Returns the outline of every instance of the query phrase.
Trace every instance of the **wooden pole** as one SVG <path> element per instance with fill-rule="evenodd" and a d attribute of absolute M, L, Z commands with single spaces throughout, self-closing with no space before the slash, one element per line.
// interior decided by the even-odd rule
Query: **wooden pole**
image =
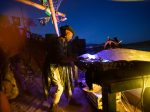
<path fill-rule="evenodd" d="M 46 9 L 46 7 L 41 5 L 28 0 L 15 0 L 17 1 L 31 6 L 35 7 L 39 9 L 44 10 Z"/>
<path fill-rule="evenodd" d="M 52 17 L 52 21 L 54 25 L 55 30 L 57 35 L 60 36 L 59 33 L 59 31 L 56 17 L 55 10 L 53 4 L 53 0 L 49 0 L 50 12 L 51 10 Z"/>

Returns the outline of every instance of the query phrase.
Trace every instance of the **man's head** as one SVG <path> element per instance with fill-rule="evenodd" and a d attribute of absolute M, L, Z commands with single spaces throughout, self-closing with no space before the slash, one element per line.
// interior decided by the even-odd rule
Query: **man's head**
<path fill-rule="evenodd" d="M 60 30 L 62 37 L 65 37 L 68 42 L 71 40 L 74 35 L 74 31 L 73 30 L 70 26 L 66 25 L 67 26 L 62 26 L 61 25 Z"/>

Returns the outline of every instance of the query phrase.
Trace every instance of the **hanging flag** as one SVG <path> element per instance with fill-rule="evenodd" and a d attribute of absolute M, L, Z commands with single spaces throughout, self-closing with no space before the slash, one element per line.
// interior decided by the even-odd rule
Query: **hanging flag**
<path fill-rule="evenodd" d="M 63 22 L 67 20 L 67 18 L 65 17 L 63 17 L 59 19 L 59 22 Z"/>
<path fill-rule="evenodd" d="M 51 12 L 49 8 L 47 8 L 46 7 L 45 12 L 48 16 L 51 16 Z"/>
<path fill-rule="evenodd" d="M 43 17 L 38 19 L 40 23 L 40 24 L 44 26 L 45 25 L 49 22 L 50 18 L 51 17 Z"/>
<path fill-rule="evenodd" d="M 54 25 L 55 30 L 58 36 L 59 36 L 59 31 L 58 26 L 57 22 L 58 24 L 56 11 L 58 11 L 58 9 L 62 1 L 63 0 L 38 0 L 42 3 L 40 4 L 36 3 L 29 0 L 15 0 L 17 1 L 28 5 L 32 6 L 41 10 L 44 10 L 45 12 L 49 17 L 47 20 L 47 18 L 45 19 L 39 19 L 40 23 L 43 25 L 44 25 L 48 22 L 46 21 L 49 21 L 50 17 L 52 17 L 52 22 Z M 64 21 L 68 18 L 64 17 L 63 13 L 62 15 L 60 14 L 59 16 L 62 16 L 60 20 L 60 21 Z"/>
<path fill-rule="evenodd" d="M 57 22 L 62 22 L 67 20 L 66 15 L 63 13 L 56 11 L 55 10 Z"/>
<path fill-rule="evenodd" d="M 13 25 L 20 26 L 21 25 L 20 21 L 20 17 L 12 16 L 12 19 Z"/>
<path fill-rule="evenodd" d="M 48 1 L 46 0 L 40 0 L 41 4 L 46 7 L 49 7 Z"/>

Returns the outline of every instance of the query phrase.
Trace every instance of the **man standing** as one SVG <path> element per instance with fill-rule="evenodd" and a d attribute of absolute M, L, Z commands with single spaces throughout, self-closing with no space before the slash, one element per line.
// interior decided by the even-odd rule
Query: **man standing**
<path fill-rule="evenodd" d="M 60 100 L 61 96 L 64 90 L 66 96 L 68 99 L 72 96 L 73 84 L 73 71 L 72 71 L 74 66 L 73 61 L 74 57 L 72 55 L 70 47 L 71 46 L 70 41 L 72 40 L 74 33 L 74 32 L 70 26 L 63 26 L 61 27 L 60 28 L 61 35 L 60 37 L 56 37 L 50 40 L 50 41 L 48 44 L 47 54 L 45 62 L 45 70 L 46 72 L 48 68 L 49 69 L 48 73 L 48 77 L 51 81 L 50 82 L 54 84 L 57 88 L 55 93 L 54 96 L 51 111 L 53 112 L 57 112 L 58 110 L 58 104 Z"/>

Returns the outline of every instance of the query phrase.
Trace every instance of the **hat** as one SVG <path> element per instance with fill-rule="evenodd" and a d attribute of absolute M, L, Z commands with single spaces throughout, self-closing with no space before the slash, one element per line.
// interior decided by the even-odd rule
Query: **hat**
<path fill-rule="evenodd" d="M 61 34 L 64 35 L 65 35 L 65 30 L 68 30 L 72 32 L 74 36 L 75 33 L 72 28 L 68 25 L 64 25 L 66 26 L 61 26 L 60 29 Z"/>

